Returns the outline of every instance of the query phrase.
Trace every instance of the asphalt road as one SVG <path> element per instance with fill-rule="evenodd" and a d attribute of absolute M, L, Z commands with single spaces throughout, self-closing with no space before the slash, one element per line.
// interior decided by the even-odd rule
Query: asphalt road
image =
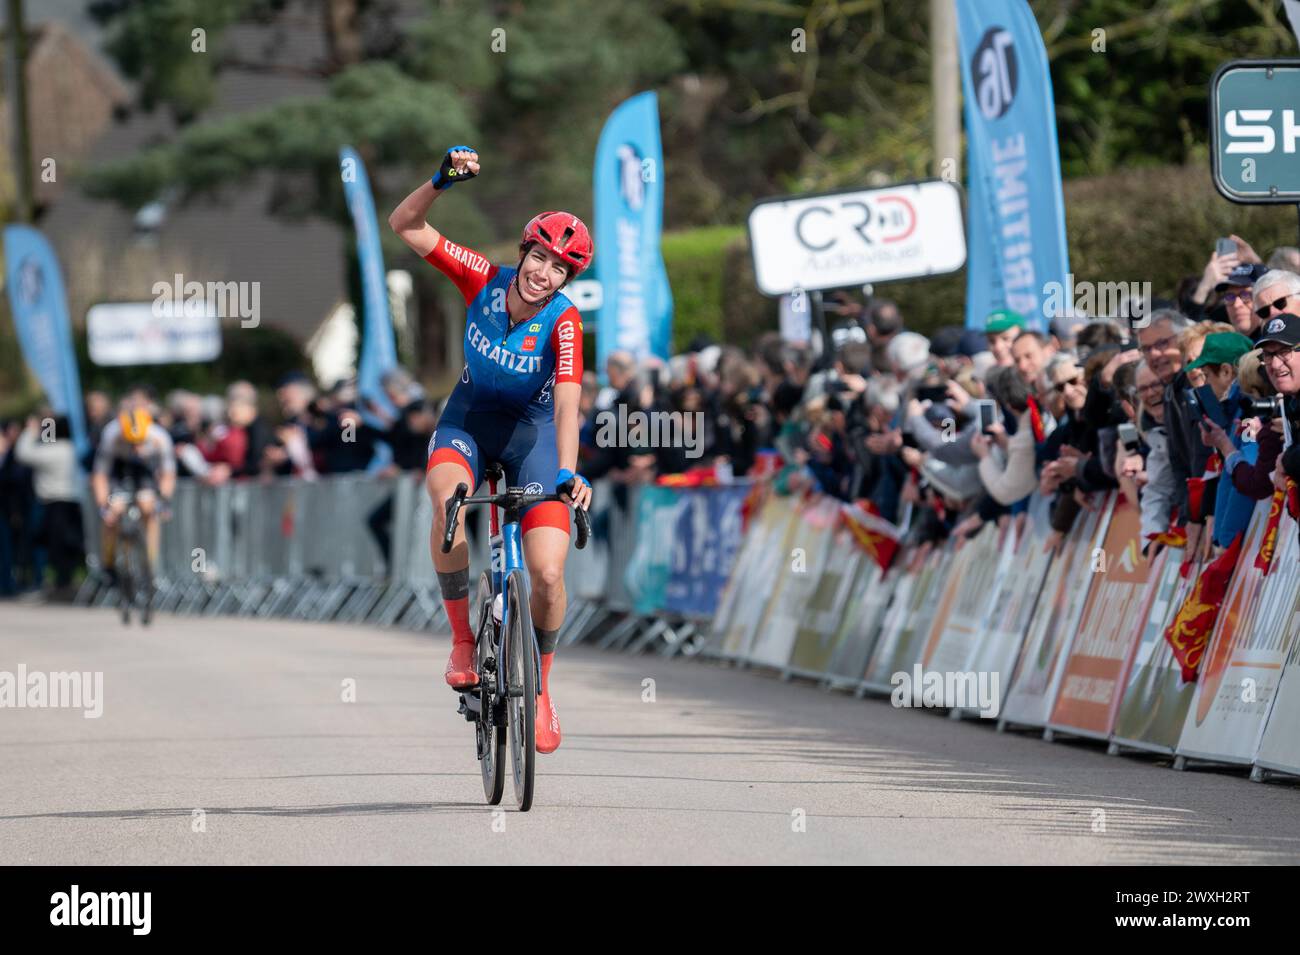
<path fill-rule="evenodd" d="M 582 647 L 562 649 L 551 681 L 565 732 L 561 749 L 540 759 L 536 806 L 522 815 L 509 800 L 499 809 L 484 806 L 470 725 L 455 713 L 455 695 L 441 683 L 449 637 L 356 627 L 228 618 L 159 617 L 151 629 L 123 628 L 110 611 L 0 604 L 0 670 L 103 672 L 102 716 L 88 720 L 79 709 L 0 708 L 0 862 L 11 864 L 542 863 L 1300 863 L 1300 784 L 1251 784 L 1239 770 L 1173 772 L 1156 759 L 1107 756 L 1098 743 L 1054 742 L 834 693 L 757 672 L 698 661 L 632 657 Z M 345 681 L 355 681 L 355 702 L 344 702 Z"/>

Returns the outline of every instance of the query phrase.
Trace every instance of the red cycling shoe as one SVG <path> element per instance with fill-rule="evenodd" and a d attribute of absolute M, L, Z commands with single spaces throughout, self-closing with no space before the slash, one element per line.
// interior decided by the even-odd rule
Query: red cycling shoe
<path fill-rule="evenodd" d="M 561 733 L 557 710 L 547 691 L 538 697 L 537 702 L 535 725 L 536 747 L 537 753 L 548 754 L 554 752 L 559 746 L 561 742 Z"/>
<path fill-rule="evenodd" d="M 446 682 L 454 688 L 461 688 L 475 686 L 479 683 L 479 677 L 475 669 L 475 645 L 472 639 L 468 641 L 458 641 L 453 638 L 453 645 L 449 661 L 445 671 Z"/>

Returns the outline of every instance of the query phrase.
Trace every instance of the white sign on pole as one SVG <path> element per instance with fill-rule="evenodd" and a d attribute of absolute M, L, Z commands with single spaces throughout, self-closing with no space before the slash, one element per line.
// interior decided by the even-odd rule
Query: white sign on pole
<path fill-rule="evenodd" d="M 144 302 L 100 304 L 90 307 L 86 316 L 89 356 L 94 364 L 102 366 L 207 362 L 215 359 L 221 354 L 221 336 L 219 320 L 213 305 L 209 304 L 203 309 L 188 307 L 183 302 L 174 304 Z"/>
<path fill-rule="evenodd" d="M 757 285 L 761 292 L 772 297 L 794 292 L 859 286 L 866 284 L 951 273 L 961 268 L 967 260 L 961 194 L 956 185 L 939 179 L 874 189 L 766 200 L 756 204 L 749 214 L 748 227 Z"/>
<path fill-rule="evenodd" d="M 779 324 L 781 337 L 784 341 L 806 345 L 811 339 L 811 318 L 809 304 L 807 295 L 792 296 L 784 294 L 779 300 Z"/>

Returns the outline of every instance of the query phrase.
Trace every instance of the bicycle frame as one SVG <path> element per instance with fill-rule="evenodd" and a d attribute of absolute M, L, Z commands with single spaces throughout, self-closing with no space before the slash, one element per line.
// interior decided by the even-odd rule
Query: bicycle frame
<path fill-rule="evenodd" d="M 490 504 L 489 526 L 489 539 L 493 597 L 502 596 L 502 610 L 501 633 L 505 633 L 509 624 L 509 605 L 504 599 L 505 579 L 511 571 L 525 568 L 522 552 L 522 537 L 519 522 L 511 522 L 501 525 L 498 506 L 494 503 Z M 489 477 L 489 494 L 497 495 L 497 480 Z"/>
<path fill-rule="evenodd" d="M 508 602 L 503 598 L 507 577 L 516 570 L 527 572 L 522 552 L 521 509 L 529 504 L 563 500 L 558 493 L 529 493 L 517 488 L 507 490 L 505 494 L 498 496 L 497 483 L 505 477 L 498 465 L 486 474 L 490 490 L 488 499 L 467 497 L 470 490 L 467 484 L 459 484 L 454 495 L 447 503 L 447 518 L 442 545 L 443 553 L 449 553 L 454 539 L 461 507 L 468 503 L 477 504 L 490 503 L 490 521 L 489 525 L 493 598 L 502 597 L 502 617 L 500 634 L 505 634 L 510 623 Z M 590 535 L 590 525 L 585 509 L 574 511 L 577 527 L 576 547 L 584 548 Z M 497 496 L 505 497 L 506 519 L 502 524 Z M 501 650 L 499 634 L 496 650 Z M 527 606 L 521 612 L 530 612 Z"/>

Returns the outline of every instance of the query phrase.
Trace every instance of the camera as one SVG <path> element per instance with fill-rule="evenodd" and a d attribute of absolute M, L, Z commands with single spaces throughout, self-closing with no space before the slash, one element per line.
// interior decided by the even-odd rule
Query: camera
<path fill-rule="evenodd" d="M 1242 417 L 1256 417 L 1266 420 L 1284 416 L 1283 398 L 1279 395 L 1275 395 L 1265 398 L 1256 399 L 1246 395 L 1242 395 L 1239 400 L 1240 413 Z"/>

